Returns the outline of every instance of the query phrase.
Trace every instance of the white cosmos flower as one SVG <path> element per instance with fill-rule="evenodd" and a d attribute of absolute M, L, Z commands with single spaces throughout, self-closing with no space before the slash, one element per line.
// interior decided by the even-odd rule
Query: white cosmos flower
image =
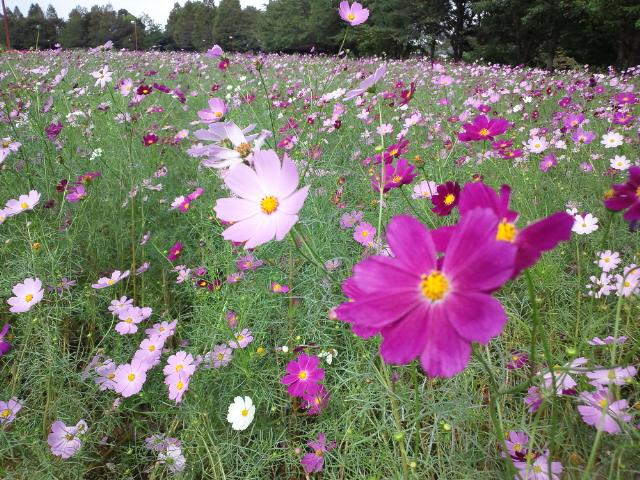
<path fill-rule="evenodd" d="M 578 234 L 590 234 L 598 229 L 598 219 L 591 214 L 589 213 L 582 215 L 575 215 L 574 220 L 574 224 L 572 228 L 572 231 Z"/>
<path fill-rule="evenodd" d="M 255 413 L 255 406 L 254 406 L 251 398 L 247 396 L 243 397 L 238 396 L 234 398 L 234 402 L 228 408 L 227 420 L 231 425 L 234 430 L 241 431 L 246 429 L 253 421 Z"/>

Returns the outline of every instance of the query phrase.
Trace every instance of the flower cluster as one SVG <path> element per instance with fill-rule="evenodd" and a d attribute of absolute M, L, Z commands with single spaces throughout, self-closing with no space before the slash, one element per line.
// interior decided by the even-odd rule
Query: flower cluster
<path fill-rule="evenodd" d="M 298 397 L 302 399 L 302 407 L 306 410 L 308 415 L 320 414 L 320 412 L 328 402 L 329 394 L 321 382 L 324 377 L 324 371 L 319 365 L 320 359 L 314 355 L 299 354 L 295 360 L 289 362 L 286 367 L 286 373 L 281 379 L 281 383 L 287 386 L 287 391 L 290 396 L 294 397 Z"/>

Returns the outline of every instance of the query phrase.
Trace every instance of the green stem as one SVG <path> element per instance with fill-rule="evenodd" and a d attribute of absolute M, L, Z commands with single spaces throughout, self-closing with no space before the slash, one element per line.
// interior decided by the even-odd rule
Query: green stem
<path fill-rule="evenodd" d="M 260 81 L 264 91 L 270 118 L 271 128 L 273 136 L 273 142 L 274 150 L 276 147 L 276 137 L 275 128 L 271 103 L 264 79 L 260 68 L 257 70 L 260 78 Z"/>
<path fill-rule="evenodd" d="M 530 378 L 531 378 L 536 374 L 537 368 L 537 338 L 540 327 L 540 321 L 533 283 L 529 269 L 524 272 L 527 283 L 528 292 L 532 310 L 533 320 L 533 324 L 531 333 L 530 346 L 529 359 L 531 363 Z"/>
<path fill-rule="evenodd" d="M 381 365 L 380 369 L 383 373 L 387 388 L 396 430 L 399 435 L 405 430 L 402 427 L 400 414 L 392 383 L 389 375 L 387 367 L 382 357 L 378 357 Z M 409 479 L 409 465 L 404 444 L 404 436 L 398 440 L 401 457 L 403 473 L 402 479 Z"/>
<path fill-rule="evenodd" d="M 588 460 L 587 464 L 582 476 L 583 479 L 587 480 L 590 478 L 590 474 L 594 464 L 596 455 L 599 445 L 602 434 L 602 430 L 598 429 L 596 434 Z"/>
<path fill-rule="evenodd" d="M 381 165 L 380 181 L 378 186 L 379 188 L 379 207 L 377 229 L 377 235 L 378 241 L 381 237 L 381 233 L 382 215 L 384 195 L 385 175 L 385 168 L 384 153 L 383 153 L 380 165 Z M 382 125 L 382 115 L 380 102 L 378 102 L 379 122 L 380 128 Z M 384 151 L 384 136 L 380 133 L 381 140 L 381 144 L 382 152 Z"/>
<path fill-rule="evenodd" d="M 581 260 L 580 243 L 579 239 L 576 239 L 576 266 L 577 270 L 576 274 L 578 287 L 577 289 L 576 310 L 576 322 L 575 326 L 574 339 L 577 340 L 580 327 L 582 287 L 581 272 L 580 264 Z"/>

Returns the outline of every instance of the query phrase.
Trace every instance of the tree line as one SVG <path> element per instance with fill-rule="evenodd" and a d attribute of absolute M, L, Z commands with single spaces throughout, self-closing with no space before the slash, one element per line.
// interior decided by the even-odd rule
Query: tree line
<path fill-rule="evenodd" d="M 372 12 L 367 23 L 349 28 L 337 15 L 338 0 L 269 0 L 264 11 L 252 7 L 242 8 L 239 0 L 189 0 L 182 5 L 176 2 L 163 29 L 145 14 L 137 18 L 125 9 L 115 10 L 110 6 L 75 7 L 66 20 L 59 18 L 51 4 L 44 13 L 36 3 L 31 5 L 25 17 L 17 7 L 6 12 L 13 49 L 52 48 L 58 43 L 65 48 L 95 47 L 111 40 L 116 48 L 129 48 L 204 51 L 216 42 L 228 51 L 311 52 L 337 53 L 341 45 L 358 55 L 387 55 L 393 57 L 406 57 L 413 54 L 445 55 L 456 60 L 482 60 L 503 63 L 565 68 L 583 65 L 628 67 L 640 63 L 640 3 L 636 0 L 359 0 Z M 4 22 L 0 41 L 4 42 Z"/>

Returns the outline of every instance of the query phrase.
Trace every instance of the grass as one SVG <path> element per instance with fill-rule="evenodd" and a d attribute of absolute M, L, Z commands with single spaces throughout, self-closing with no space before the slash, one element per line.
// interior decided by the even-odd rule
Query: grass
<path fill-rule="evenodd" d="M 491 479 L 509 477 L 489 415 L 490 379 L 476 358 L 463 373 L 449 379 L 427 379 L 416 362 L 405 366 L 384 366 L 377 354 L 378 340 L 355 337 L 347 325 L 329 319 L 329 310 L 345 298 L 320 269 L 301 258 L 291 238 L 261 246 L 254 253 L 267 264 L 236 284 L 225 284 L 215 292 L 176 282 L 165 252 L 178 239 L 185 245 L 179 264 L 205 267 L 211 279 L 233 273 L 237 254 L 220 235 L 222 228 L 211 211 L 216 199 L 228 195 L 215 171 L 198 168 L 198 161 L 185 154 L 194 137 L 175 145 L 142 146 L 141 137 L 151 130 L 168 139 L 181 129 L 198 130 L 193 123 L 209 96 L 229 96 L 229 121 L 271 130 L 270 114 L 259 76 L 248 69 L 253 58 L 233 55 L 228 72 L 218 72 L 213 61 L 190 53 L 41 52 L 1 58 L 3 108 L 5 115 L 22 105 L 20 120 L 0 123 L 1 134 L 23 143 L 0 167 L 0 203 L 36 188 L 43 196 L 35 211 L 9 218 L 0 228 L 0 297 L 7 299 L 14 284 L 34 275 L 50 286 L 67 276 L 78 284 L 62 294 L 49 293 L 31 312 L 13 315 L 4 301 L 0 307 L 0 324 L 11 323 L 11 352 L 0 359 L 0 401 L 16 396 L 25 404 L 13 424 L 0 430 L 0 477 L 9 479 L 162 478 L 173 476 L 144 445 L 144 438 L 159 432 L 179 438 L 188 464 L 180 479 L 304 479 L 297 450 L 321 431 L 338 446 L 327 455 L 323 479 Z M 539 154 L 514 162 L 494 158 L 477 162 L 481 146 L 456 143 L 451 151 L 443 148 L 443 138 L 453 138 L 460 125 L 447 122 L 447 116 L 461 113 L 475 86 L 513 89 L 521 79 L 535 85 L 589 80 L 586 72 L 548 72 L 465 65 L 445 65 L 446 71 L 461 82 L 446 89 L 434 86 L 428 61 L 393 61 L 380 89 L 390 89 L 396 80 L 418 80 L 418 89 L 408 111 L 421 111 L 425 122 L 409 130 L 409 158 L 419 155 L 425 163 L 418 180 L 467 182 L 477 173 L 493 188 L 508 182 L 522 225 L 576 203 L 599 218 L 601 226 L 593 235 L 577 236 L 544 256 L 531 272 L 542 323 L 541 334 L 548 339 L 554 363 L 562 364 L 583 355 L 591 365 L 610 365 L 608 348 L 588 346 L 586 340 L 613 334 L 617 296 L 594 299 L 585 290 L 589 275 L 599 275 L 595 252 L 606 248 L 619 251 L 627 265 L 637 260 L 638 234 L 630 233 L 620 215 L 613 216 L 610 234 L 605 238 L 606 213 L 599 199 L 610 183 L 623 181 L 625 175 L 604 176 L 611 153 L 596 142 L 575 149 L 570 140 L 557 167 L 544 174 L 538 170 Z M 369 224 L 378 224 L 378 199 L 359 160 L 375 153 L 377 120 L 368 127 L 354 116 L 360 111 L 349 101 L 339 130 L 323 133 L 321 120 L 331 116 L 334 101 L 320 106 L 316 97 L 341 87 L 351 88 L 356 70 L 372 71 L 381 60 L 355 61 L 324 57 L 267 56 L 262 71 L 267 91 L 281 100 L 315 96 L 304 110 L 301 98 L 273 112 L 276 130 L 291 116 L 301 125 L 296 147 L 289 152 L 311 189 L 297 226 L 323 260 L 340 258 L 337 280 L 345 279 L 364 251 L 338 223 L 343 212 L 360 208 Z M 129 361 L 143 335 L 117 336 L 108 303 L 123 294 L 154 310 L 150 323 L 178 318 L 178 330 L 166 347 L 201 355 L 233 336 L 224 316 L 229 309 L 237 313 L 240 327 L 250 327 L 256 339 L 224 369 L 197 371 L 181 404 L 168 400 L 160 366 L 150 371 L 142 392 L 113 406 L 118 396 L 81 377 L 82 370 L 98 352 L 120 363 Z M 554 461 L 562 461 L 567 479 L 581 479 L 597 432 L 580 420 L 574 397 L 563 396 L 545 404 L 539 416 L 527 413 L 522 391 L 495 397 L 503 429 L 526 431 L 540 449 L 546 444 Z M 476 351 L 487 359 L 499 386 L 508 389 L 528 379 L 527 370 L 505 370 L 511 349 L 528 352 L 533 314 L 523 276 L 498 293 L 510 319 L 502 335 Z M 339 355 L 324 367 L 331 401 L 319 417 L 309 417 L 295 409 L 279 381 L 296 345 L 311 345 L 313 354 L 334 347 Z M 591 478 L 632 478 L 640 473 L 637 432 L 626 426 L 621 436 L 602 436 Z M 118 92 L 94 87 L 90 73 L 105 64 L 120 78 L 142 80 L 145 69 L 159 72 L 149 79 L 186 92 L 188 109 L 171 97 L 157 91 L 132 109 Z M 530 128 L 550 126 L 561 92 L 524 104 L 525 111 L 539 110 L 537 122 L 508 111 L 511 105 L 522 104 L 521 95 L 508 93 L 491 107 L 516 125 L 508 134 L 517 146 L 528 138 Z M 81 449 L 68 461 L 51 456 L 46 439 L 53 420 L 73 424 L 82 418 L 90 425 Z M 623 301 L 619 334 L 630 337 L 618 350 L 619 365 L 638 364 L 637 295 Z M 394 190 L 385 195 L 381 226 L 398 213 L 417 214 L 437 225 L 454 221 L 433 216 L 428 201 L 410 201 Z M 257 407 L 256 419 L 246 432 L 234 432 L 226 420 L 227 407 L 237 395 L 250 395 Z M 103 175 L 88 186 L 88 198 L 70 205 L 54 188 L 59 181 L 97 169 Z M 89 286 L 107 271 L 135 269 L 148 260 L 150 270 L 102 291 Z M 579 98 L 598 140 L 610 125 L 592 113 L 612 96 L 605 94 L 588 103 Z M 172 200 L 197 186 L 206 190 L 187 215 L 168 210 Z M 382 106 L 380 121 L 400 129 L 404 111 Z M 43 131 L 55 117 L 63 121 L 58 150 Z M 638 157 L 633 128 L 624 134 L 634 141 L 613 151 L 634 161 Z M 639 400 L 637 382 L 616 391 L 632 405 Z M 275 295 L 268 290 L 271 280 L 290 285 L 289 295 Z M 63 67 L 69 70 L 62 82 L 49 92 L 44 89 Z M 135 117 L 132 123 L 116 123 L 114 116 L 125 111 Z M 594 164 L 594 172 L 586 175 L 577 167 L 584 161 Z M 143 180 L 162 184 L 162 191 L 146 190 Z M 319 145 L 322 157 L 311 161 L 307 151 Z M 447 95 L 452 105 L 443 108 L 434 101 Z M 54 97 L 51 112 L 41 112 L 48 97 Z M 257 96 L 251 104 L 238 101 L 246 93 Z M 146 113 L 150 105 L 161 105 L 163 113 Z M 152 236 L 144 247 L 138 243 L 147 230 Z M 153 173 L 164 166 L 168 175 L 156 179 Z M 50 70 L 44 76 L 29 70 L 44 66 Z M 579 376 L 579 391 L 588 389 L 587 380 Z M 111 105 L 105 113 L 95 108 L 104 101 Z M 305 117 L 317 113 L 318 119 L 310 126 Z M 336 208 L 337 190 L 346 209 Z M 95 149 L 103 150 L 99 159 L 89 160 Z M 42 208 L 47 199 L 56 199 L 53 208 Z M 222 86 L 216 94 L 209 91 L 213 82 Z M 71 123 L 69 113 L 83 111 Z M 87 88 L 80 96 L 73 87 Z"/>

